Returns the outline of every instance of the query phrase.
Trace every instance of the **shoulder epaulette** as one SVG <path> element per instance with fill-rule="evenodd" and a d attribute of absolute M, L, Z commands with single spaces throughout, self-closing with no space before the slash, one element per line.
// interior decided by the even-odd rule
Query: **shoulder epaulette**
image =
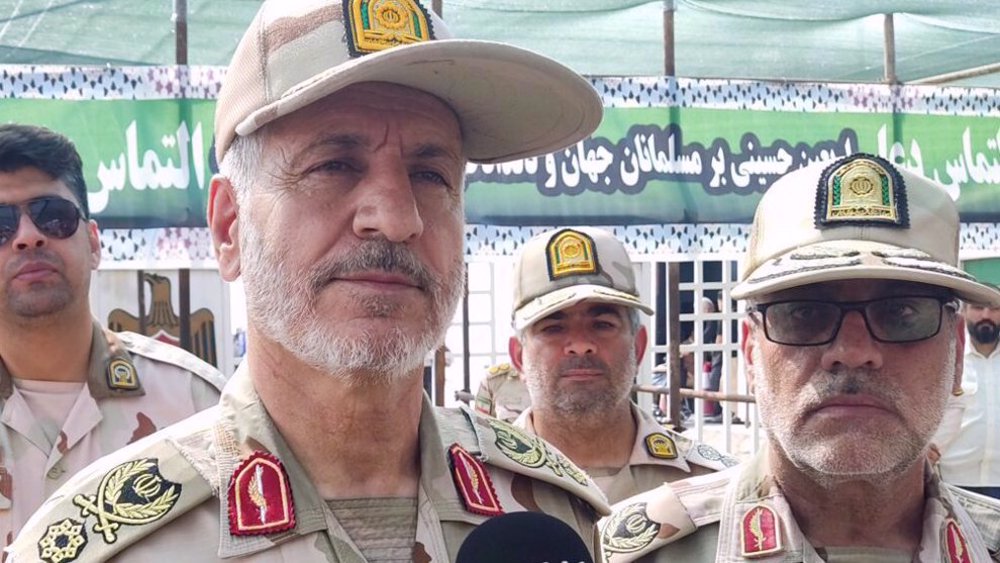
<path fill-rule="evenodd" d="M 479 458 L 486 463 L 557 486 L 588 502 L 598 514 L 608 514 L 610 509 L 605 496 L 588 475 L 567 458 L 541 439 L 503 421 L 477 413 L 464 406 L 459 410 L 475 433 Z"/>
<path fill-rule="evenodd" d="M 144 439 L 99 460 L 78 473 L 56 491 L 31 518 L 8 549 L 12 561 L 42 561 L 46 563 L 72 562 L 79 563 L 104 561 L 212 496 L 212 489 L 165 435 L 161 433 Z"/>
<path fill-rule="evenodd" d="M 487 377 L 492 378 L 502 376 L 516 376 L 517 372 L 510 363 L 504 362 L 490 367 L 487 371 Z"/>
<path fill-rule="evenodd" d="M 942 486 L 957 500 L 969 515 L 975 524 L 990 554 L 995 557 L 1000 554 L 1000 527 L 996 524 L 1000 519 L 1000 500 L 995 499 L 974 493 L 953 485 L 942 482 Z"/>
<path fill-rule="evenodd" d="M 666 429 L 663 431 L 671 436 L 687 462 L 719 471 L 739 464 L 739 460 L 721 452 L 707 443 L 692 440 L 678 433 Z"/>
<path fill-rule="evenodd" d="M 178 347 L 132 332 L 125 331 L 115 333 L 130 354 L 134 354 L 179 367 L 192 373 L 203 379 L 221 392 L 226 382 L 225 378 L 219 370 L 196 356 Z"/>

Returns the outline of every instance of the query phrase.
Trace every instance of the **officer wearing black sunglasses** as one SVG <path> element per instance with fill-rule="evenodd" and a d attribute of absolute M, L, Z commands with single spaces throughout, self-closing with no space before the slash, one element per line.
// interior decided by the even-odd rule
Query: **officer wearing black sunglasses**
<path fill-rule="evenodd" d="M 927 463 L 928 448 L 952 390 L 960 386 L 965 332 L 958 310 L 958 300 L 998 305 L 1000 294 L 958 268 L 959 219 L 955 204 L 941 186 L 874 155 L 856 154 L 832 162 L 816 164 L 785 175 L 766 192 L 756 212 L 742 277 L 730 295 L 747 303 L 742 340 L 747 374 L 769 440 L 754 460 L 723 473 L 681 481 L 620 504 L 602 526 L 608 561 L 689 562 L 759 559 L 817 563 L 835 561 L 995 561 L 1000 548 L 1000 502 L 943 483 Z"/>
<path fill-rule="evenodd" d="M 187 352 L 136 334 L 108 332 L 92 316 L 89 301 L 90 277 L 100 262 L 101 248 L 96 222 L 90 220 L 81 160 L 70 140 L 43 127 L 0 124 L 0 411 L 0 543 L 7 545 L 33 512 L 56 488 L 92 461 L 162 427 L 216 403 L 223 382 L 221 373 Z"/>

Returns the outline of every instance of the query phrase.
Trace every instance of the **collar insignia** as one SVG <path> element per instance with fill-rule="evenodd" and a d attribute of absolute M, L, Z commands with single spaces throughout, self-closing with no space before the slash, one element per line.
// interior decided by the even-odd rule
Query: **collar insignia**
<path fill-rule="evenodd" d="M 428 41 L 434 39 L 430 16 L 417 0 L 344 0 L 343 11 L 348 20 L 346 24 L 348 39 L 348 46 L 353 58 L 388 49 L 396 46 Z"/>
<path fill-rule="evenodd" d="M 558 233 L 551 238 L 547 246 L 547 261 L 549 277 L 553 280 L 572 275 L 598 274 L 599 270 L 593 238 L 583 233 L 567 229 Z"/>
<path fill-rule="evenodd" d="M 905 228 L 909 226 L 905 184 L 902 177 L 891 163 L 877 156 L 858 154 L 839 160 L 824 170 L 819 180 L 815 213 L 817 228 L 837 226 L 841 224 L 870 225 L 882 227 L 898 227 Z"/>
<path fill-rule="evenodd" d="M 293 498 L 287 474 L 280 461 L 274 455 L 261 451 L 256 451 L 236 469 L 230 481 L 228 492 L 229 532 L 234 536 L 261 535 L 285 531 L 295 527 L 295 518 Z"/>
<path fill-rule="evenodd" d="M 139 388 L 138 376 L 135 368 L 131 362 L 122 358 L 115 358 L 109 363 L 106 374 L 108 386 L 113 390 L 135 390 Z"/>
<path fill-rule="evenodd" d="M 450 463 L 455 486 L 467 510 L 472 513 L 491 517 L 500 515 L 504 513 L 488 472 L 482 462 L 477 459 L 456 443 L 449 448 Z"/>
<path fill-rule="evenodd" d="M 784 550 L 781 537 L 781 520 L 773 509 L 762 504 L 758 504 L 745 514 L 742 520 L 740 529 L 741 553 L 742 557 L 749 559 L 757 558 L 778 553 Z"/>
<path fill-rule="evenodd" d="M 94 533 L 100 535 L 106 544 L 113 544 L 118 540 L 117 532 L 122 525 L 140 526 L 159 520 L 171 510 L 181 495 L 182 485 L 161 477 L 157 458 L 143 458 L 119 464 L 104 476 L 95 494 L 76 494 L 71 502 L 80 508 L 80 515 L 85 518 L 94 515 L 97 521 L 91 528 Z M 74 529 L 64 520 L 60 525 L 65 526 L 68 534 Z"/>
<path fill-rule="evenodd" d="M 949 518 L 945 523 L 943 543 L 945 548 L 946 556 L 944 560 L 947 563 L 972 563 L 971 557 L 967 543 L 957 523 L 954 519 Z"/>
<path fill-rule="evenodd" d="M 656 432 L 645 437 L 645 445 L 648 453 L 653 457 L 661 459 L 677 459 L 677 450 L 674 442 L 670 437 L 665 434 Z"/>
<path fill-rule="evenodd" d="M 39 558 L 46 563 L 59 563 L 72 561 L 78 558 L 81 551 L 87 544 L 87 536 L 84 523 L 67 518 L 59 522 L 47 526 L 46 532 L 38 543 Z"/>

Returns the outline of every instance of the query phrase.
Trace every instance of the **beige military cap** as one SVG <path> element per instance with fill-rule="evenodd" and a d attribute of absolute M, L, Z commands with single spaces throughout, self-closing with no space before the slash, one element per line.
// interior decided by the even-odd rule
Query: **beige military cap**
<path fill-rule="evenodd" d="M 451 107 L 460 121 L 467 158 L 475 162 L 494 162 L 549 153 L 574 143 L 590 134 L 602 120 L 602 102 L 590 83 L 560 63 L 531 51 L 496 42 L 452 39 L 445 23 L 416 0 L 367 1 L 363 0 L 269 0 L 264 2 L 236 49 L 219 95 L 216 113 L 216 156 L 220 163 L 236 135 L 245 136 L 276 119 L 319 100 L 353 83 L 376 81 L 405 85 L 434 95 Z"/>
<path fill-rule="evenodd" d="M 650 315 L 654 311 L 639 299 L 632 262 L 623 244 L 611 233 L 602 229 L 590 227 L 574 227 L 549 231 L 536 236 L 526 242 L 516 260 L 513 275 L 514 304 L 513 323 L 514 330 L 521 330 L 547 315 L 585 300 L 611 303 L 636 308 Z"/>
<path fill-rule="evenodd" d="M 865 154 L 855 154 L 831 162 L 814 164 L 782 176 L 763 196 L 756 211 L 740 282 L 731 292 L 732 298 L 743 299 L 804 285 L 837 280 L 876 279 L 910 281 L 948 288 L 964 300 L 979 303 L 1000 303 L 1000 292 L 982 284 L 959 268 L 959 216 L 955 203 L 943 188 L 929 179 L 894 165 L 881 157 Z"/>

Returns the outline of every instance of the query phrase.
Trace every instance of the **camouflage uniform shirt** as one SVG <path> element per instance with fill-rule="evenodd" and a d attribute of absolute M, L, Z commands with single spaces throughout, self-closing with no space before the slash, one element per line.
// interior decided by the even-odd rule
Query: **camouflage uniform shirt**
<path fill-rule="evenodd" d="M 104 329 L 95 321 L 86 383 L 73 404 L 54 444 L 44 434 L 22 392 L 14 384 L 5 366 L 0 363 L 0 398 L 2 411 L 0 425 L 0 538 L 8 545 L 26 521 L 47 497 L 74 474 L 98 458 L 217 403 L 225 379 L 215 368 L 181 349 L 134 333 L 116 333 Z"/>
<path fill-rule="evenodd" d="M 782 492 L 768 472 L 767 453 L 761 453 L 752 461 L 715 474 L 692 478 L 663 486 L 615 505 L 613 514 L 601 522 L 604 555 L 608 563 L 726 562 L 845 563 L 919 562 L 978 563 L 1000 560 L 1000 502 L 944 484 L 927 468 L 926 473 L 923 536 L 916 554 L 871 548 L 825 548 L 812 546 L 802 533 Z"/>
<path fill-rule="evenodd" d="M 83 471 L 53 495 L 33 517 L 9 550 L 14 561 L 78 561 L 202 562 L 233 558 L 249 562 L 293 561 L 297 562 L 364 563 L 365 558 L 321 497 L 271 421 L 243 364 L 227 385 L 219 405 L 103 459 Z M 490 484 L 497 504 L 504 512 L 535 510 L 559 518 L 578 531 L 591 550 L 597 550 L 596 519 L 609 510 L 599 490 L 580 470 L 539 440 L 495 419 L 479 416 L 469 410 L 435 409 L 425 397 L 419 427 L 420 457 L 416 534 L 412 560 L 418 563 L 453 561 L 464 538 L 489 516 L 471 512 L 455 481 L 450 464 L 452 445 L 457 443 L 471 456 L 462 465 L 477 465 L 483 469 L 472 480 L 485 499 Z M 287 475 L 288 496 L 277 495 L 259 504 L 272 519 L 281 517 L 286 506 L 294 524 L 278 533 L 244 535 L 230 507 L 230 496 L 239 500 L 246 491 L 229 488 L 241 465 L 259 454 L 277 458 Z"/>
<path fill-rule="evenodd" d="M 475 407 L 478 412 L 509 422 L 514 421 L 524 410 L 530 406 L 530 396 L 523 378 L 509 362 L 490 367 L 481 382 L 475 398 Z"/>
<path fill-rule="evenodd" d="M 612 504 L 640 493 L 660 486 L 664 483 L 699 475 L 715 472 L 737 464 L 737 460 L 721 453 L 707 444 L 696 442 L 664 428 L 651 416 L 632 402 L 631 407 L 633 418 L 637 424 L 636 438 L 627 464 L 612 475 L 596 477 L 599 470 L 583 469 L 592 472 L 592 476 Z M 513 423 L 529 433 L 536 434 L 530 407 Z"/>

